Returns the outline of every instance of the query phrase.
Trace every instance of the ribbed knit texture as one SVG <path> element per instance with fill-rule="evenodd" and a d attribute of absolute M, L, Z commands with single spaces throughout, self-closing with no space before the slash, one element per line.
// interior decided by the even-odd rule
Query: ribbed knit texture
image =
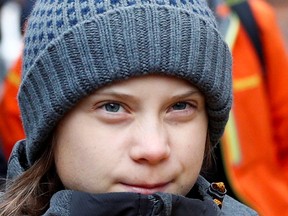
<path fill-rule="evenodd" d="M 23 67 L 23 80 L 19 93 L 19 102 L 26 135 L 27 155 L 30 165 L 37 159 L 37 153 L 61 117 L 82 98 L 102 86 L 117 80 L 124 80 L 130 77 L 155 73 L 176 76 L 187 80 L 199 88 L 205 95 L 209 120 L 210 139 L 213 145 L 217 143 L 223 132 L 231 106 L 231 58 L 229 50 L 216 28 L 214 17 L 206 5 L 205 0 L 62 0 L 38 0 L 30 18 L 25 38 L 25 45 Z"/>

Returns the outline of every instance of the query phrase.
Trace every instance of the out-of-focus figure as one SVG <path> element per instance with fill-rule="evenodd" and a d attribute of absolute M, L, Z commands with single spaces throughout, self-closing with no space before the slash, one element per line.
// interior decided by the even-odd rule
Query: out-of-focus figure
<path fill-rule="evenodd" d="M 22 55 L 22 37 L 25 27 L 25 23 L 31 11 L 35 1 L 29 0 L 13 0 L 9 1 L 5 0 L 0 0 L 0 177 L 4 177 L 6 174 L 7 164 L 6 164 L 15 141 L 24 137 L 19 111 L 16 98 L 21 76 L 21 56 L 18 60 L 16 56 Z"/>
<path fill-rule="evenodd" d="M 17 94 L 21 78 L 21 69 L 22 59 L 20 56 L 15 63 L 8 71 L 5 77 L 1 82 L 0 110 L 0 171 L 0 177 L 5 177 L 7 170 L 7 162 L 9 158 L 10 154 L 15 143 L 15 140 L 24 138 L 24 132 L 22 126 L 17 100 Z M 0 180 L 0 185 L 2 182 Z"/>
<path fill-rule="evenodd" d="M 3 146 L 2 141 L 0 136 L 0 178 L 2 178 L 6 176 L 7 162 L 3 152 Z M 0 53 L 0 100 L 1 100 L 3 93 L 3 80 L 6 74 L 6 67 L 1 50 Z M 2 38 L 2 24 L 1 20 L 2 14 L 2 10 L 3 6 L 6 2 L 6 0 L 0 0 L 0 44 L 1 46 Z M 0 183 L 1 185 L 3 181 L 0 181 Z M 0 122 L 2 121 L 0 118 Z"/>
<path fill-rule="evenodd" d="M 264 0 L 239 1 L 235 0 L 228 0 L 224 2 L 220 0 L 207 0 L 216 13 L 220 30 L 231 48 L 234 60 L 233 73 L 234 104 L 222 142 L 221 149 L 226 175 L 233 190 L 238 198 L 257 209 L 261 215 L 288 215 L 288 201 L 287 197 L 288 189 L 288 77 L 288 60 L 282 36 L 278 27 L 274 12 L 271 7 Z"/>
<path fill-rule="evenodd" d="M 0 102 L 0 136 L 2 140 L 3 146 L 3 151 L 6 158 L 8 161 L 9 156 L 14 145 L 16 140 L 24 139 L 24 134 L 20 117 L 20 113 L 17 102 L 17 94 L 19 86 L 21 79 L 21 70 L 22 58 L 20 57 L 15 63 L 12 68 L 8 72 L 6 78 L 4 82 L 4 90 L 2 99 Z"/>

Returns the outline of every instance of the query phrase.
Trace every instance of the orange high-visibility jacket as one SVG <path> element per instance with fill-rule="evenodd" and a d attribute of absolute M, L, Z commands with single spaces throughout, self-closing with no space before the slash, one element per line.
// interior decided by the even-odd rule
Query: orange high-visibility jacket
<path fill-rule="evenodd" d="M 234 103 L 228 123 L 223 137 L 222 144 L 223 159 L 229 180 L 237 195 L 245 202 L 250 205 L 262 215 L 269 216 L 288 215 L 288 59 L 283 40 L 271 7 L 261 0 L 251 0 L 249 2 L 256 20 L 258 24 L 263 47 L 266 66 L 266 72 L 264 76 L 257 54 L 243 26 L 239 25 L 235 39 L 231 48 L 234 60 L 233 71 L 233 79 Z"/>
<path fill-rule="evenodd" d="M 15 143 L 19 140 L 25 137 L 21 122 L 20 113 L 17 102 L 17 94 L 20 83 L 21 77 L 21 67 L 22 61 L 21 56 L 13 66 L 8 72 L 3 85 L 4 90 L 2 99 L 0 101 L 0 133 L 1 143 L 3 144 L 2 149 L 7 160 Z"/>

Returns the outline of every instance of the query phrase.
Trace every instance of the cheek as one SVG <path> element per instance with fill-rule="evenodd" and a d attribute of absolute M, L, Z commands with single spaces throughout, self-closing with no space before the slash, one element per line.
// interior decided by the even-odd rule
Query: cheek
<path fill-rule="evenodd" d="M 205 125 L 201 126 L 188 125 L 188 126 L 182 129 L 173 134 L 177 134 L 177 139 L 174 135 L 173 142 L 175 143 L 173 145 L 174 151 L 177 155 L 178 160 L 182 167 L 182 171 L 180 177 L 180 189 L 179 194 L 185 195 L 189 192 L 197 180 L 199 174 L 202 167 L 205 150 L 207 134 L 207 127 Z"/>
<path fill-rule="evenodd" d="M 187 139 L 184 147 L 179 150 L 178 157 L 182 164 L 185 168 L 186 172 L 191 174 L 194 175 L 198 175 L 202 166 L 205 150 L 205 148 L 206 138 L 202 139 L 191 139 L 190 137 L 190 140 Z"/>
<path fill-rule="evenodd" d="M 105 185 L 102 180 L 107 176 L 107 172 L 104 171 L 109 169 L 102 163 L 103 159 L 103 155 L 97 149 L 93 147 L 89 148 L 82 145 L 78 145 L 74 139 L 75 143 L 70 142 L 65 144 L 62 143 L 62 147 L 55 149 L 55 163 L 58 175 L 62 182 L 65 188 L 87 192 L 100 192 L 105 189 Z M 94 183 L 97 182 L 97 184 Z"/>
<path fill-rule="evenodd" d="M 179 128 L 175 129 L 178 130 L 172 132 L 173 136 L 171 136 L 173 140 L 171 143 L 176 146 L 174 147 L 179 153 L 179 155 L 182 155 L 185 160 L 186 161 L 191 163 L 193 161 L 197 161 L 203 158 L 205 150 L 207 134 L 207 124 L 195 124 L 191 123 Z"/>
<path fill-rule="evenodd" d="M 83 143 L 83 140 L 80 140 L 74 135 L 72 140 L 72 137 L 61 136 L 56 140 L 55 155 L 55 163 L 58 174 L 62 182 L 66 188 L 73 189 L 77 189 L 80 181 L 79 177 L 82 176 L 83 180 L 85 180 L 85 177 L 89 177 L 87 171 L 93 163 L 90 158 L 90 153 L 92 153 L 92 150 L 88 151 L 88 149 L 84 146 L 80 144 Z"/>
<path fill-rule="evenodd" d="M 189 145 L 188 144 L 186 150 L 182 151 L 179 155 L 180 164 L 182 165 L 182 171 L 181 175 L 179 179 L 180 179 L 180 184 L 179 190 L 180 188 L 179 194 L 184 195 L 184 196 L 189 192 L 196 182 L 201 170 L 203 162 L 205 147 L 201 147 L 204 145 L 199 145 L 198 149 L 196 143 L 193 143 Z"/>
<path fill-rule="evenodd" d="M 56 168 L 59 176 L 62 182 L 66 188 L 83 191 L 99 193 L 100 192 L 105 192 L 111 180 L 109 177 L 115 168 L 115 164 L 119 164 L 119 160 L 122 158 L 120 146 L 121 137 L 119 133 L 115 132 L 113 137 L 111 135 L 111 131 L 104 127 L 88 120 L 85 120 L 85 124 L 78 124 L 81 122 L 65 122 L 65 127 L 61 127 L 57 130 L 56 143 L 54 150 Z M 115 136 L 119 138 L 115 141 Z"/>
<path fill-rule="evenodd" d="M 97 149 L 95 145 L 95 138 L 92 133 L 86 125 L 81 123 L 81 121 L 69 121 L 69 119 L 61 122 L 59 126 L 56 131 L 54 152 L 55 158 L 55 163 L 58 174 L 63 184 L 68 188 L 72 189 L 76 189 L 81 182 L 86 183 L 86 178 L 90 178 L 90 174 L 89 170 L 93 169 L 94 164 L 98 164 L 94 161 L 97 157 Z"/>

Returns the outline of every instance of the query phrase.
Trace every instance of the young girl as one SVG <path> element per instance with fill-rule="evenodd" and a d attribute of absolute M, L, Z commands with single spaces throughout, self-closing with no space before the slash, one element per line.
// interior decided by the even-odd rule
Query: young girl
<path fill-rule="evenodd" d="M 26 34 L 23 64 L 23 78 L 18 97 L 26 138 L 16 144 L 10 157 L 7 178 L 7 185 L 1 197 L 1 215 L 176 215 L 256 215 L 256 212 L 225 195 L 225 188 L 220 184 L 210 184 L 198 174 L 209 160 L 211 152 L 221 136 L 231 108 L 231 58 L 228 48 L 216 29 L 215 21 L 204 0 L 79 0 L 38 0 L 30 17 Z"/>

